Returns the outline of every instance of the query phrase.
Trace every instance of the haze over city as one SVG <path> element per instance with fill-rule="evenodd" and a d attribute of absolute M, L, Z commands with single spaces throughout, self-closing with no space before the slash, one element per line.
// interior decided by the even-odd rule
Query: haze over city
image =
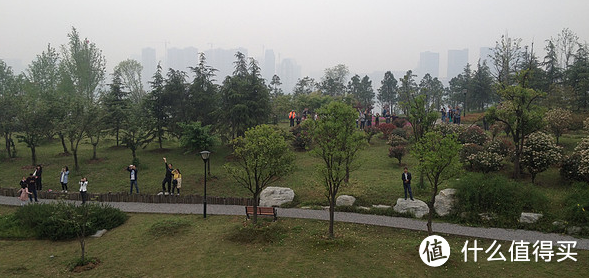
<path fill-rule="evenodd" d="M 589 7 L 589 2 L 577 0 L 549 1 L 460 1 L 456 0 L 444 1 L 268 1 L 264 0 L 244 1 L 231 0 L 211 1 L 78 1 L 68 0 L 46 1 L 16 1 L 0 0 L 0 57 L 16 70 L 23 69 L 50 44 L 58 48 L 67 42 L 67 35 L 74 26 L 81 35 L 96 43 L 106 57 L 108 72 L 123 59 L 134 58 L 141 62 L 142 48 L 155 48 L 157 60 L 166 61 L 168 50 L 190 48 L 202 52 L 218 49 L 232 50 L 240 48 L 246 50 L 248 55 L 261 61 L 262 70 L 265 50 L 273 50 L 277 64 L 288 58 L 300 68 L 300 76 L 320 77 L 324 69 L 339 64 L 347 64 L 351 73 L 367 74 L 389 70 L 401 72 L 418 68 L 421 52 L 439 53 L 439 77 L 448 77 L 447 67 L 448 51 L 468 49 L 468 62 L 475 65 L 480 56 L 480 47 L 493 47 L 503 34 L 522 39 L 524 45 L 534 44 L 541 58 L 546 39 L 554 37 L 564 28 L 569 28 L 578 35 L 581 41 L 589 40 L 589 18 L 585 15 Z"/>

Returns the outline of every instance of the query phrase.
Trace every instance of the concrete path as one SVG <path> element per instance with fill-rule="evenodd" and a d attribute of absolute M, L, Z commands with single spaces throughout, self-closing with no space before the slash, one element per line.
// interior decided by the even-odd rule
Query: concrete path
<path fill-rule="evenodd" d="M 533 243 L 537 241 L 553 241 L 554 245 L 559 241 L 577 241 L 577 249 L 589 250 L 589 239 L 581 239 L 566 235 L 545 233 L 534 231 L 496 228 L 469 227 L 448 223 L 433 223 L 433 231 L 438 234 L 448 234 L 487 239 L 509 241 L 524 241 Z M 344 212 L 335 212 L 335 221 L 382 226 L 421 231 L 427 231 L 426 221 L 416 219 Z M 118 202 L 111 202 L 110 205 L 127 212 L 148 213 L 191 214 L 202 214 L 203 204 L 173 204 Z M 324 210 L 316 210 L 293 208 L 278 208 L 278 217 L 299 218 L 325 220 L 329 219 L 328 212 Z M 223 205 L 207 205 L 207 213 L 214 215 L 245 215 L 245 210 L 243 206 Z M 20 201 L 15 197 L 0 196 L 0 204 L 16 206 L 20 205 Z M 40 202 L 55 202 L 55 200 L 40 200 Z"/>

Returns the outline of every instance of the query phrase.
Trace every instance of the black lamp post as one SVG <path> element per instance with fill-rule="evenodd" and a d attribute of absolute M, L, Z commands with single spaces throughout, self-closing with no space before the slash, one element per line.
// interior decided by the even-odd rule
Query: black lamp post
<path fill-rule="evenodd" d="M 465 89 L 462 90 L 464 95 L 463 111 L 463 116 L 466 116 L 466 102 L 467 90 Z"/>
<path fill-rule="evenodd" d="M 203 207 L 203 217 L 206 218 L 207 198 L 206 188 L 207 176 L 207 163 L 209 159 L 210 153 L 211 152 L 204 150 L 206 151 L 201 151 L 200 153 L 204 163 L 204 188 Z"/>

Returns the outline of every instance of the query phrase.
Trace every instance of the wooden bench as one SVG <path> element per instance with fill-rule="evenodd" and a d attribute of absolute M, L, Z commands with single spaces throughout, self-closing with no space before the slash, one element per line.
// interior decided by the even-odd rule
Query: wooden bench
<path fill-rule="evenodd" d="M 257 207 L 257 215 L 262 216 L 272 216 L 274 221 L 278 220 L 277 219 L 277 211 L 275 207 Z M 253 206 L 245 206 L 246 214 L 247 219 L 250 219 L 250 215 L 254 215 L 254 210 Z"/>

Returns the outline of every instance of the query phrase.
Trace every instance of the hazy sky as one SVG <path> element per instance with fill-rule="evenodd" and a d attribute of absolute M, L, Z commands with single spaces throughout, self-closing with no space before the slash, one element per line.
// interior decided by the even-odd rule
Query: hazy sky
<path fill-rule="evenodd" d="M 193 46 L 202 51 L 214 47 L 227 48 L 246 47 L 250 56 L 261 56 L 264 48 L 273 50 L 283 58 L 294 58 L 302 66 L 303 76 L 343 62 L 354 72 L 370 72 L 382 70 L 407 70 L 417 67 L 420 51 L 440 52 L 440 75 L 445 76 L 447 50 L 469 48 L 471 64 L 477 62 L 480 46 L 492 46 L 507 31 L 511 37 L 520 37 L 527 44 L 534 40 L 537 49 L 543 48 L 545 39 L 556 36 L 565 26 L 578 34 L 582 41 L 589 41 L 589 0 L 462 0 L 383 1 L 379 0 L 355 1 L 335 0 L 331 1 L 229 0 L 199 1 L 103 0 L 99 1 L 71 0 L 34 1 L 30 0 L 0 0 L 0 59 L 22 59 L 24 67 L 50 43 L 57 47 L 67 42 L 67 34 L 74 25 L 83 37 L 87 37 L 103 50 L 110 69 L 120 61 L 140 54 L 143 47 L 155 47 L 163 57 L 164 41 L 168 41 L 168 48 Z"/>

